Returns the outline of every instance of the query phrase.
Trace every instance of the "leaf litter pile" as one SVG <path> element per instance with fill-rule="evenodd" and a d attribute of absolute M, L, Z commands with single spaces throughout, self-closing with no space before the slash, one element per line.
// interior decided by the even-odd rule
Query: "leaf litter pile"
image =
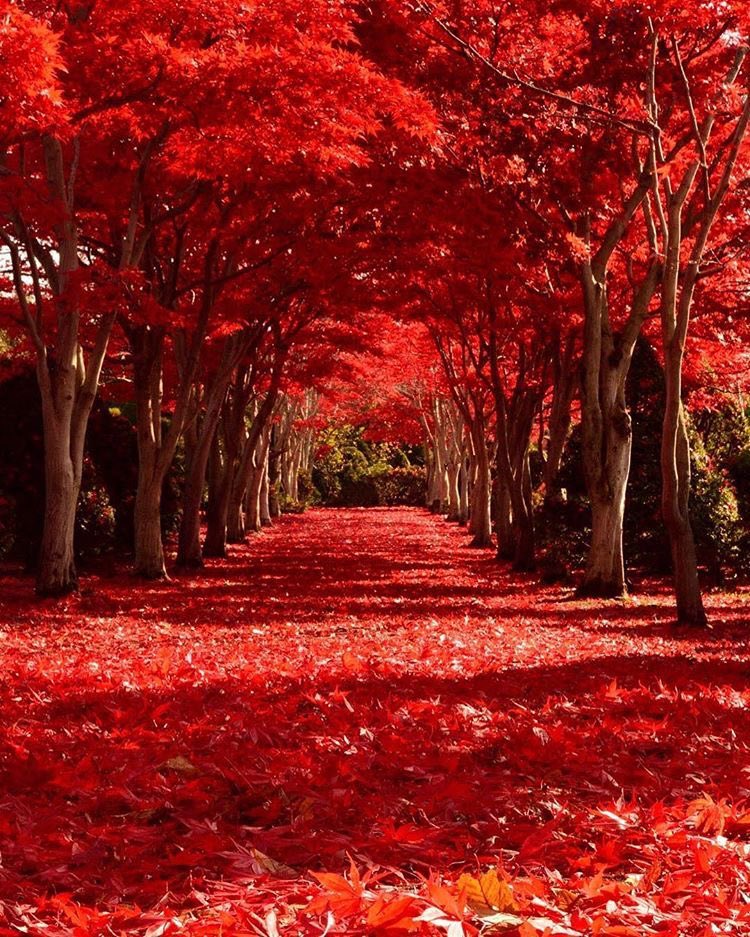
<path fill-rule="evenodd" d="M 3 728 L 0 752 L 0 935 L 259 935 L 390 934 L 646 937 L 750 933 L 750 671 L 743 595 L 712 597 L 713 630 L 699 635 L 670 632 L 668 604 L 656 590 L 629 604 L 571 601 L 566 591 L 510 575 L 486 553 L 466 548 L 465 533 L 418 509 L 313 511 L 289 518 L 197 576 L 145 587 L 124 576 L 88 579 L 85 592 L 60 604 L 31 601 L 27 580 L 2 580 L 5 613 L 0 635 Z"/>

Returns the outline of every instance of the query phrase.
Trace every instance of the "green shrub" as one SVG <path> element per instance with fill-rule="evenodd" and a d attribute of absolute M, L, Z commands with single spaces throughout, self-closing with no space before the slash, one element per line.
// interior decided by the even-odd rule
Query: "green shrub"
<path fill-rule="evenodd" d="M 750 544 L 750 422 L 747 411 L 738 403 L 727 402 L 723 406 L 703 409 L 692 415 L 699 443 L 694 444 L 693 464 L 696 475 L 694 486 L 696 494 L 695 522 L 698 544 L 709 551 L 706 563 L 711 565 L 718 582 L 726 572 L 731 577 L 746 576 L 750 570 L 748 555 Z M 707 517 L 702 502 L 711 508 Z"/>
<path fill-rule="evenodd" d="M 306 501 L 292 499 L 284 494 L 282 494 L 279 499 L 279 507 L 282 514 L 300 514 L 304 513 L 309 505 Z"/>
<path fill-rule="evenodd" d="M 366 507 L 396 504 L 411 505 L 423 504 L 426 493 L 426 481 L 424 468 L 412 463 L 421 459 L 421 450 L 416 447 L 374 442 L 364 438 L 362 427 L 332 425 L 321 434 L 316 462 L 312 474 L 311 482 L 321 504 L 331 506 Z"/>
<path fill-rule="evenodd" d="M 319 503 L 320 499 L 320 494 L 314 484 L 311 472 L 305 471 L 300 471 L 298 477 L 298 494 L 300 503 L 306 505 Z"/>
<path fill-rule="evenodd" d="M 378 489 L 375 475 L 361 473 L 355 476 L 346 474 L 342 477 L 340 492 L 336 502 L 337 506 L 354 507 L 374 507 L 380 504 Z"/>
<path fill-rule="evenodd" d="M 729 465 L 729 473 L 735 488 L 738 510 L 745 530 L 750 532 L 750 445 L 746 445 L 734 456 Z"/>
<path fill-rule="evenodd" d="M 412 467 L 395 468 L 374 477 L 375 485 L 377 491 L 379 504 L 390 506 L 402 505 L 407 506 L 423 506 L 426 498 L 426 473 L 423 467 L 411 466 Z"/>

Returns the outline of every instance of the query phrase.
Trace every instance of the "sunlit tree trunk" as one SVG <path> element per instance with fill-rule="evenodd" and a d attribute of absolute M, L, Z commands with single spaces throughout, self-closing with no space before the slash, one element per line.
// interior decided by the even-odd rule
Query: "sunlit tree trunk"
<path fill-rule="evenodd" d="M 85 433 L 98 379 L 86 382 L 82 351 L 78 342 L 79 317 L 77 309 L 62 310 L 58 312 L 60 338 L 56 360 L 51 368 L 44 351 L 38 348 L 37 373 L 41 393 L 44 437 L 45 493 L 44 523 L 39 556 L 36 589 L 40 595 L 60 595 L 74 590 L 78 584 L 74 552 L 74 536 L 77 505 L 81 482 Z M 66 280 L 78 267 L 76 232 L 72 216 L 72 207 L 68 207 L 59 237 L 60 252 L 59 275 Z M 68 206 L 62 164 L 62 148 L 58 141 L 47 141 L 47 169 L 50 185 L 60 204 Z"/>
<path fill-rule="evenodd" d="M 177 565 L 182 568 L 200 568 L 203 564 L 203 559 L 200 536 L 201 514 L 206 472 L 213 436 L 216 430 L 217 408 L 216 403 L 204 416 L 196 444 L 190 457 L 182 500 L 182 514 L 178 540 Z"/>
<path fill-rule="evenodd" d="M 263 433 L 273 416 L 277 404 L 281 379 L 286 358 L 286 351 L 278 351 L 275 357 L 268 391 L 256 410 L 248 433 L 243 445 L 229 503 L 228 538 L 230 542 L 243 542 L 247 533 L 247 523 L 243 513 L 243 507 L 251 480 L 257 448 L 260 444 Z M 269 493 L 269 514 L 275 517 L 274 510 L 277 505 L 275 486 Z M 274 474 L 278 469 L 279 450 L 275 446 L 271 456 L 271 467 Z M 269 480 L 275 481 L 275 476 Z"/>
<path fill-rule="evenodd" d="M 275 439 L 275 426 L 271 432 L 267 465 L 268 491 L 268 506 L 271 519 L 280 517 L 281 513 L 281 508 L 278 495 L 278 480 L 279 454 Z"/>
<path fill-rule="evenodd" d="M 182 515 L 178 542 L 177 565 L 184 568 L 196 568 L 202 566 L 203 560 L 200 533 L 201 512 L 208 461 L 225 399 L 235 369 L 254 338 L 244 333 L 235 333 L 225 341 L 219 366 L 210 383 L 204 405 L 204 412 L 190 456 L 182 501 Z"/>
<path fill-rule="evenodd" d="M 468 457 L 464 455 L 461 463 L 459 479 L 459 511 L 457 519 L 458 523 L 462 526 L 468 524 L 469 514 L 469 478 Z"/>
<path fill-rule="evenodd" d="M 285 395 L 280 395 L 275 411 L 276 415 L 276 423 L 275 438 L 277 447 L 279 451 L 279 486 L 281 491 L 287 499 L 296 500 L 293 490 L 294 486 L 294 462 L 296 443 L 296 439 L 293 432 L 293 424 L 297 414 L 297 403 Z"/>
<path fill-rule="evenodd" d="M 146 482 L 142 481 L 137 488 L 134 512 L 135 540 L 136 549 L 135 564 L 135 572 L 146 579 L 158 579 L 166 577 L 166 570 L 162 535 L 161 512 L 162 484 L 155 478 L 153 471 L 146 469 L 152 477 Z"/>
<path fill-rule="evenodd" d="M 161 365 L 162 337 L 143 335 L 134 351 L 136 426 L 139 461 L 134 517 L 134 567 L 137 574 L 150 580 L 166 577 L 166 568 L 162 540 L 161 517 L 161 497 L 164 477 L 173 452 L 166 458 L 161 445 Z"/>
<path fill-rule="evenodd" d="M 625 400 L 624 375 L 622 367 L 611 368 L 609 356 L 599 363 L 600 372 L 596 388 L 596 399 L 593 404 L 584 396 L 583 409 L 586 415 L 583 425 L 583 453 L 584 473 L 592 511 L 592 533 L 584 577 L 579 587 L 579 594 L 587 596 L 612 597 L 624 595 L 627 591 L 623 547 L 623 530 L 626 490 L 629 473 L 632 442 L 632 424 Z"/>
<path fill-rule="evenodd" d="M 457 455 L 452 452 L 449 455 L 447 469 L 447 521 L 458 521 L 460 508 L 460 493 L 459 489 L 460 459 Z"/>
<path fill-rule="evenodd" d="M 57 426 L 50 420 L 45 423 L 45 511 L 37 580 L 37 592 L 41 595 L 58 595 L 74 590 L 77 586 L 77 578 L 74 553 L 74 537 L 77 503 L 80 490 L 81 474 L 74 457 L 70 453 L 65 436 L 65 425 Z"/>
<path fill-rule="evenodd" d="M 75 519 L 82 475 L 85 437 L 116 315 L 104 309 L 94 331 L 94 340 L 87 361 L 80 340 L 80 310 L 68 294 L 69 282 L 79 268 L 77 225 L 74 210 L 74 187 L 80 143 L 75 138 L 70 165 L 66 167 L 62 141 L 48 134 L 43 141 L 44 168 L 51 201 L 61 217 L 55 226 L 55 249 L 34 240 L 20 214 L 10 213 L 13 236 L 2 232 L 1 237 L 10 258 L 13 281 L 18 303 L 36 354 L 36 372 L 41 399 L 44 442 L 45 492 L 43 529 L 38 560 L 36 588 L 40 595 L 61 595 L 77 588 L 74 548 Z M 140 191 L 134 186 L 133 205 L 121 248 L 120 264 L 123 268 L 131 262 Z M 54 355 L 49 354 L 45 328 L 54 329 Z M 45 277 L 52 298 L 47 300 L 42 282 Z M 20 250 L 24 251 L 28 273 L 24 272 Z M 49 323 L 45 321 L 45 304 L 50 303 Z M 27 293 L 33 292 L 34 308 L 30 305 Z"/>
<path fill-rule="evenodd" d="M 430 509 L 437 514 L 443 513 L 447 505 L 448 494 L 446 430 L 444 407 L 444 401 L 438 397 L 433 399 L 433 409 L 434 439 L 432 453 L 432 485 L 430 493 Z"/>
<path fill-rule="evenodd" d="M 425 494 L 425 506 L 430 509 L 433 500 L 434 484 L 434 450 L 431 443 L 426 441 L 425 446 L 426 489 Z"/>
<path fill-rule="evenodd" d="M 670 544 L 677 610 L 677 623 L 694 627 L 704 627 L 707 622 L 700 586 L 696 551 L 689 511 L 691 478 L 690 461 L 690 446 L 682 397 L 682 372 L 692 297 L 702 254 L 699 242 L 694 245 L 691 261 L 681 283 L 682 211 L 693 180 L 698 171 L 697 165 L 691 175 L 687 175 L 677 193 L 667 195 L 668 245 L 662 285 L 661 317 L 664 353 L 665 405 L 661 445 L 662 513 Z"/>
<path fill-rule="evenodd" d="M 496 309 L 493 302 L 488 304 L 488 335 L 487 348 L 495 410 L 497 472 L 499 522 L 505 527 L 508 512 L 503 500 L 507 497 L 510 502 L 510 531 L 498 529 L 498 556 L 506 559 L 512 554 L 513 567 L 519 571 L 529 571 L 535 567 L 535 535 L 530 474 L 528 453 L 535 414 L 544 395 L 545 384 L 543 379 L 533 381 L 534 391 L 527 385 L 528 371 L 533 375 L 538 368 L 537 359 L 545 362 L 546 354 L 539 353 L 530 362 L 524 342 L 517 342 L 515 385 L 509 399 L 505 379 L 500 367 Z M 508 532 L 513 546 L 508 543 Z"/>
<path fill-rule="evenodd" d="M 269 453 L 267 452 L 263 465 L 263 473 L 260 494 L 260 520 L 263 527 L 272 526 L 272 520 L 269 495 L 270 495 L 269 474 Z M 269 435 L 269 450 L 270 448 L 270 433 Z"/>
<path fill-rule="evenodd" d="M 585 572 L 578 590 L 581 596 L 616 597 L 627 594 L 623 541 L 624 510 L 632 446 L 632 424 L 625 397 L 626 382 L 636 341 L 658 283 L 661 268 L 660 259 L 654 257 L 645 276 L 635 292 L 630 314 L 622 332 L 616 336 L 610 322 L 606 284 L 606 270 L 601 261 L 584 264 L 584 304 L 585 314 L 581 390 L 582 430 L 582 456 L 585 482 L 591 505 L 592 531 Z"/>
<path fill-rule="evenodd" d="M 249 435 L 244 427 L 245 420 L 243 416 L 243 422 L 238 426 L 237 453 L 237 465 L 233 474 L 232 485 L 229 495 L 227 514 L 227 543 L 240 543 L 244 541 L 246 535 L 243 505 L 245 493 L 249 479 L 252 455 L 248 448 Z M 254 422 L 258 411 L 258 401 L 248 401 L 245 417 Z"/>
<path fill-rule="evenodd" d="M 220 450 L 223 455 L 220 459 L 221 469 L 209 490 L 209 510 L 207 514 L 207 528 L 203 552 L 205 556 L 220 557 L 226 556 L 227 544 L 232 539 L 230 535 L 230 510 L 233 490 L 239 467 L 242 442 L 246 435 L 245 424 L 247 409 L 252 390 L 251 371 L 247 366 L 240 366 L 236 370 L 221 416 L 217 437 L 221 444 Z M 233 524 L 238 524 L 235 517 Z"/>
<path fill-rule="evenodd" d="M 702 628 L 707 621 L 700 588 L 694 539 L 689 514 L 690 480 L 690 447 L 682 398 L 682 369 L 694 295 L 712 228 L 727 194 L 750 124 L 750 96 L 744 91 L 744 103 L 731 135 L 725 138 L 713 159 L 709 160 L 707 149 L 716 119 L 716 111 L 710 111 L 700 123 L 694 111 L 694 92 L 677 41 L 672 40 L 672 51 L 690 108 L 692 137 L 699 156 L 687 164 L 677 187 L 670 173 L 660 178 L 657 167 L 666 163 L 659 136 L 655 134 L 651 144 L 653 175 L 652 197 L 658 209 L 665 257 L 662 277 L 660 310 L 664 353 L 665 405 L 661 452 L 662 488 L 662 511 L 671 547 L 678 623 Z M 739 49 L 724 83 L 724 88 L 732 87 L 739 77 L 748 54 L 747 46 Z M 654 31 L 652 56 L 651 117 L 658 122 L 659 115 L 653 75 L 657 58 L 658 38 Z M 700 193 L 690 202 L 697 179 L 701 182 Z M 687 236 L 690 240 L 685 263 L 682 254 Z"/>
<path fill-rule="evenodd" d="M 450 400 L 446 402 L 445 411 L 448 435 L 446 472 L 447 478 L 447 521 L 458 522 L 461 515 L 460 475 L 463 458 L 463 440 L 464 434 L 461 416 L 454 402 Z"/>
<path fill-rule="evenodd" d="M 266 426 L 261 434 L 257 444 L 253 458 L 253 465 L 249 483 L 246 494 L 246 518 L 245 527 L 247 533 L 259 533 L 262 529 L 261 494 L 266 470 L 270 438 L 270 427 Z"/>
<path fill-rule="evenodd" d="M 200 363 L 213 300 L 213 293 L 209 284 L 214 271 L 214 250 L 209 250 L 204 262 L 204 286 L 200 309 L 190 332 L 179 330 L 174 335 L 177 369 L 179 376 L 174 396 L 174 405 L 167 430 L 162 425 L 164 346 L 167 331 L 161 326 L 125 327 L 133 358 L 136 423 L 139 464 L 134 520 L 135 547 L 134 568 L 136 575 L 146 579 L 158 579 L 167 577 L 161 527 L 161 501 L 164 484 L 194 404 L 194 384 Z M 195 445 L 195 425 L 190 425 L 185 439 L 186 453 Z M 179 242 L 176 250 L 178 258 L 182 248 Z"/>
<path fill-rule="evenodd" d="M 473 536 L 471 544 L 476 547 L 492 547 L 492 504 L 490 457 L 485 436 L 483 419 L 475 418 L 471 428 L 474 459 L 474 484 L 472 490 L 469 528 Z"/>

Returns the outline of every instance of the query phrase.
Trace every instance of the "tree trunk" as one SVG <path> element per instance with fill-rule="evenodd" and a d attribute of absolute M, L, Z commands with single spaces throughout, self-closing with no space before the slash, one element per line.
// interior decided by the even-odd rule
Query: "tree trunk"
<path fill-rule="evenodd" d="M 208 441 L 196 447 L 191 458 L 182 498 L 182 515 L 178 541 L 177 564 L 179 568 L 199 568 L 203 566 L 203 560 L 200 536 L 201 512 L 210 438 L 208 436 Z"/>
<path fill-rule="evenodd" d="M 535 533 L 532 498 L 532 487 L 529 460 L 528 444 L 522 456 L 522 462 L 514 479 L 518 489 L 517 496 L 514 502 L 518 507 L 513 509 L 513 526 L 515 541 L 515 547 L 513 561 L 513 568 L 517 571 L 532 571 L 536 567 L 535 544 Z"/>
<path fill-rule="evenodd" d="M 584 477 L 592 511 L 592 533 L 586 569 L 577 594 L 584 596 L 617 597 L 627 595 L 623 542 L 624 511 L 632 448 L 632 423 L 626 401 L 626 384 L 636 342 L 658 284 L 661 268 L 660 258 L 656 257 L 652 261 L 647 274 L 634 293 L 630 315 L 621 334 L 615 336 L 610 323 L 604 271 L 595 273 L 591 265 L 587 265 L 583 280 L 585 317 L 581 388 L 582 454 Z"/>
<path fill-rule="evenodd" d="M 631 420 L 625 404 L 624 388 L 620 386 L 605 394 L 601 411 L 603 426 L 584 427 L 584 462 L 592 514 L 592 534 L 585 573 L 577 592 L 580 596 L 619 597 L 627 595 L 627 588 L 623 549 L 623 530 L 625 503 L 632 444 Z M 609 375 L 610 384 L 615 380 L 615 375 Z"/>
<path fill-rule="evenodd" d="M 497 560 L 512 561 L 514 553 L 514 545 L 512 529 L 512 518 L 510 494 L 507 487 L 503 482 L 498 473 L 495 495 L 495 526 L 497 541 Z"/>
<path fill-rule="evenodd" d="M 54 303 L 57 323 L 54 366 L 49 360 L 40 317 L 42 301 L 34 250 L 27 247 L 27 256 L 33 281 L 37 306 L 36 318 L 31 314 L 26 297 L 27 291 L 17 249 L 8 244 L 17 296 L 30 331 L 37 357 L 36 372 L 42 403 L 45 462 L 45 512 L 36 585 L 39 595 L 61 595 L 77 589 L 74 549 L 75 518 L 82 474 L 86 429 L 97 391 L 116 313 L 106 312 L 100 317 L 87 363 L 79 339 L 80 313 L 75 304 L 69 305 L 63 298 L 70 278 L 79 267 L 77 230 L 74 209 L 75 168 L 66 175 L 62 142 L 49 134 L 44 139 L 44 161 L 51 199 L 61 211 L 60 221 L 55 225 L 57 263 Z M 124 246 L 122 260 L 124 265 L 129 259 Z M 56 262 L 49 256 L 50 266 Z"/>
<path fill-rule="evenodd" d="M 610 325 L 605 284 L 594 276 L 590 268 L 584 281 L 585 319 L 582 382 L 582 455 L 584 475 L 592 513 L 592 533 L 585 572 L 577 591 L 580 596 L 619 597 L 628 594 L 623 549 L 623 523 L 632 444 L 632 424 L 625 397 L 626 380 L 639 330 L 657 283 L 658 266 L 653 264 L 648 276 L 636 294 L 626 332 L 616 340 Z"/>
<path fill-rule="evenodd" d="M 704 221 L 690 251 L 690 260 L 685 269 L 681 270 L 683 234 L 682 211 L 699 170 L 698 162 L 689 167 L 678 191 L 667 195 L 668 238 L 663 274 L 660 312 L 664 355 L 665 406 L 660 457 L 662 480 L 662 512 L 670 544 L 677 606 L 677 624 L 693 627 L 706 627 L 707 621 L 699 582 L 696 550 L 689 513 L 691 475 L 690 466 L 690 446 L 682 397 L 682 371 L 693 297 L 712 223 L 729 182 L 729 178 L 750 118 L 750 96 L 743 110 L 743 116 L 729 156 L 722 183 L 706 206 Z"/>
<path fill-rule="evenodd" d="M 433 482 L 430 507 L 431 511 L 436 514 L 442 513 L 446 498 L 446 492 L 447 484 L 445 458 L 445 447 L 443 437 L 443 427 L 436 424 L 433 470 Z"/>
<path fill-rule="evenodd" d="M 220 404 L 214 398 L 207 407 L 200 429 L 192 436 L 187 467 L 187 471 L 182 498 L 182 515 L 178 538 L 177 565 L 181 568 L 199 568 L 203 566 L 203 559 L 200 534 L 201 524 L 201 508 L 203 499 L 207 467 L 214 435 L 216 431 Z"/>
<path fill-rule="evenodd" d="M 216 452 L 216 471 L 209 484 L 209 508 L 207 516 L 207 529 L 204 547 L 204 556 L 225 557 L 227 542 L 239 542 L 244 539 L 245 531 L 241 505 L 232 500 L 240 465 L 240 455 L 246 434 L 245 427 L 248 405 L 252 391 L 251 372 L 247 367 L 240 367 L 237 372 L 227 400 L 223 408 L 215 442 Z"/>
<path fill-rule="evenodd" d="M 271 519 L 281 517 L 281 508 L 278 493 L 279 465 L 279 451 L 275 444 L 275 427 L 271 433 L 271 441 L 269 444 L 269 452 L 267 472 L 268 484 L 268 502 L 269 512 Z"/>
<path fill-rule="evenodd" d="M 134 517 L 134 573 L 150 581 L 167 577 L 161 527 L 161 500 L 165 478 L 171 466 L 178 440 L 188 396 L 184 388 L 178 389 L 178 401 L 165 439 L 162 433 L 162 375 L 164 334 L 162 330 L 147 327 L 129 334 L 133 356 L 138 456 L 138 476 Z"/>
<path fill-rule="evenodd" d="M 168 434 L 167 444 L 163 447 L 161 421 L 163 332 L 146 327 L 130 334 L 133 357 L 138 455 L 138 476 L 134 516 L 134 570 L 137 575 L 150 580 L 166 578 L 166 570 L 161 529 L 161 497 L 165 475 L 171 464 L 176 438 L 174 430 Z"/>
<path fill-rule="evenodd" d="M 228 543 L 243 543 L 246 538 L 245 518 L 242 503 L 242 497 L 238 502 L 232 493 L 229 501 L 227 519 L 227 539 Z"/>
<path fill-rule="evenodd" d="M 449 439 L 447 445 L 446 472 L 447 480 L 447 520 L 458 523 L 461 513 L 461 496 L 459 480 L 463 458 L 464 442 L 464 428 L 462 419 L 454 401 L 448 400 L 445 405 L 446 425 L 449 431 Z"/>
<path fill-rule="evenodd" d="M 291 466 L 291 476 L 290 480 L 291 484 L 290 496 L 293 502 L 299 503 L 299 481 L 300 465 L 302 453 L 301 448 L 301 439 L 295 441 L 294 453 Z"/>
<path fill-rule="evenodd" d="M 460 514 L 460 492 L 459 488 L 460 460 L 460 455 L 452 454 L 448 461 L 447 472 L 447 489 L 448 493 L 447 516 L 447 521 L 458 522 Z"/>
<path fill-rule="evenodd" d="M 253 460 L 253 468 L 246 495 L 247 511 L 246 528 L 248 532 L 257 533 L 262 530 L 261 495 L 268 451 L 269 437 L 266 430 L 259 440 Z"/>
<path fill-rule="evenodd" d="M 78 584 L 74 552 L 74 534 L 77 504 L 80 488 L 80 471 L 76 471 L 64 435 L 55 434 L 46 429 L 45 434 L 45 510 L 36 586 L 37 594 L 45 596 L 61 595 L 75 590 Z"/>
<path fill-rule="evenodd" d="M 75 341 L 70 342 L 73 352 L 68 364 L 59 363 L 56 372 L 51 374 L 45 359 L 37 362 L 37 373 L 42 400 L 45 464 L 45 513 L 37 573 L 36 590 L 39 595 L 60 595 L 76 590 L 78 582 L 75 565 L 74 540 L 76 514 L 82 476 L 85 436 L 114 319 L 110 313 L 100 324 L 88 371 L 84 368 L 82 347 Z"/>
<path fill-rule="evenodd" d="M 135 536 L 135 572 L 144 578 L 153 580 L 166 578 L 166 571 L 161 528 L 161 509 L 162 479 L 152 474 L 150 478 L 142 478 L 139 466 L 139 481 L 137 489 L 134 514 Z"/>
<path fill-rule="evenodd" d="M 434 471 L 434 447 L 431 438 L 429 437 L 425 444 L 426 481 L 425 507 L 431 509 L 433 500 L 435 472 Z"/>
<path fill-rule="evenodd" d="M 178 359 L 179 383 L 175 397 L 174 409 L 166 433 L 162 428 L 164 328 L 145 326 L 128 331 L 133 358 L 138 454 L 138 478 L 136 498 L 134 573 L 146 579 L 153 580 L 167 578 L 161 526 L 161 501 L 165 479 L 168 473 L 193 400 L 193 382 L 199 363 L 210 307 L 205 303 L 188 347 L 184 335 L 178 336 L 175 343 L 184 353 Z M 193 423 L 185 435 L 186 455 L 195 446 L 195 427 Z"/>
<path fill-rule="evenodd" d="M 498 559 L 512 559 L 514 569 L 518 571 L 532 571 L 535 567 L 535 534 L 532 501 L 532 493 L 528 452 L 528 437 L 519 441 L 522 447 L 520 453 L 516 454 L 513 466 L 508 452 L 504 450 L 506 445 L 503 434 L 499 434 L 497 460 L 497 473 L 499 481 L 498 500 Z"/>
<path fill-rule="evenodd" d="M 183 497 L 183 510 L 178 542 L 177 565 L 186 568 L 200 568 L 203 564 L 200 534 L 200 513 L 209 457 L 230 383 L 240 360 L 258 337 L 236 332 L 226 340 L 217 372 L 214 376 L 205 403 L 205 412 L 193 445 Z"/>
<path fill-rule="evenodd" d="M 593 257 L 584 262 L 581 269 L 584 315 L 581 384 L 581 408 L 583 473 L 592 508 L 592 536 L 586 570 L 578 592 L 583 595 L 609 597 L 627 594 L 622 538 L 625 495 L 630 465 L 631 439 L 631 422 L 625 400 L 625 385 L 636 341 L 659 282 L 662 259 L 653 251 L 647 273 L 635 290 L 630 312 L 619 335 L 615 337 L 609 314 L 607 287 L 608 264 L 650 189 L 651 179 L 643 177 L 624 204 L 622 212 L 613 219 Z"/>
<path fill-rule="evenodd" d="M 470 545 L 481 548 L 492 546 L 491 491 L 491 479 L 489 455 L 483 431 L 479 426 L 475 425 L 473 434 L 473 443 L 475 462 L 475 478 L 472 493 L 470 528 L 473 538 Z"/>
<path fill-rule="evenodd" d="M 241 531 L 241 536 L 237 541 L 230 536 L 231 542 L 241 542 L 251 528 L 247 518 L 242 518 L 243 507 L 252 481 L 259 449 L 265 437 L 266 454 L 269 450 L 271 430 L 269 426 L 276 404 L 282 367 L 285 359 L 281 357 L 276 363 L 270 387 L 256 414 L 244 445 L 238 469 L 236 473 L 229 503 L 230 526 L 232 535 Z M 269 492 L 269 514 L 275 517 L 274 508 L 278 508 L 278 502 L 275 489 Z M 273 470 L 277 473 L 280 453 L 277 449 L 273 454 Z M 258 482 L 262 489 L 263 478 Z"/>
<path fill-rule="evenodd" d="M 203 559 L 200 534 L 201 522 L 201 512 L 208 462 L 213 441 L 217 428 L 218 417 L 221 404 L 221 392 L 219 387 L 215 387 L 208 404 L 190 458 L 182 501 L 182 515 L 178 542 L 177 565 L 182 568 L 200 568 L 203 564 Z"/>
<path fill-rule="evenodd" d="M 227 534 L 227 521 L 233 462 L 228 452 L 222 456 L 220 436 L 222 427 L 218 427 L 214 437 L 209 464 L 209 496 L 206 521 L 206 535 L 203 547 L 203 556 L 208 557 L 226 558 Z"/>
<path fill-rule="evenodd" d="M 457 520 L 459 524 L 463 526 L 467 524 L 469 517 L 469 480 L 468 459 L 465 455 L 462 460 L 460 471 L 459 492 L 459 512 Z"/>
<path fill-rule="evenodd" d="M 262 480 L 260 494 L 260 514 L 261 526 L 266 527 L 272 525 L 272 519 L 270 510 L 269 493 L 270 486 L 269 483 L 269 460 L 267 457 L 264 462 Z"/>
<path fill-rule="evenodd" d="M 677 610 L 677 623 L 684 626 L 703 627 L 708 623 L 703 603 L 698 574 L 696 550 L 689 512 L 689 501 L 691 478 L 689 441 L 684 410 L 681 400 L 681 377 L 682 355 L 667 345 L 665 357 L 665 376 L 666 394 L 661 453 L 662 489 L 662 510 L 671 550 Z"/>
<path fill-rule="evenodd" d="M 233 474 L 232 484 L 229 492 L 227 510 L 227 542 L 232 543 L 244 543 L 246 536 L 245 518 L 243 506 L 245 493 L 249 479 L 251 454 L 248 450 L 249 442 L 249 436 L 244 430 L 244 422 L 239 428 L 239 436 L 237 444 L 237 464 Z M 253 402 L 250 412 L 253 420 L 257 417 L 257 402 Z"/>
<path fill-rule="evenodd" d="M 498 555 L 502 558 L 512 553 L 514 570 L 529 571 L 535 567 L 535 538 L 529 458 L 529 447 L 535 412 L 544 394 L 543 380 L 535 393 L 527 384 L 528 358 L 524 344 L 518 343 L 516 383 L 509 401 L 505 380 L 500 371 L 496 311 L 493 304 L 490 309 L 489 359 L 496 420 L 496 464 L 498 484 L 510 499 L 511 533 L 512 544 L 499 544 Z M 505 516 L 500 518 L 504 524 L 508 508 L 504 506 Z"/>

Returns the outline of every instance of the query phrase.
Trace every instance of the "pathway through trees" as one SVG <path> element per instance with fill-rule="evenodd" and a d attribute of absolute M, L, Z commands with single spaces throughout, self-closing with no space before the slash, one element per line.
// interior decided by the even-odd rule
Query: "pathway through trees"
<path fill-rule="evenodd" d="M 747 918 L 750 785 L 748 658 L 741 604 L 713 609 L 720 629 L 684 638 L 669 630 L 669 596 L 645 598 L 641 604 L 588 604 L 505 572 L 486 552 L 468 549 L 465 532 L 421 510 L 318 510 L 287 518 L 200 576 L 136 589 L 128 576 L 87 580 L 90 590 L 54 605 L 29 600 L 27 583 L 7 579 L 0 587 L 9 610 L 0 638 L 3 729 L 0 768 L 0 933 L 93 934 L 289 935 L 300 933 L 474 933 L 484 919 L 506 927 L 509 934 L 709 934 L 708 923 Z"/>

